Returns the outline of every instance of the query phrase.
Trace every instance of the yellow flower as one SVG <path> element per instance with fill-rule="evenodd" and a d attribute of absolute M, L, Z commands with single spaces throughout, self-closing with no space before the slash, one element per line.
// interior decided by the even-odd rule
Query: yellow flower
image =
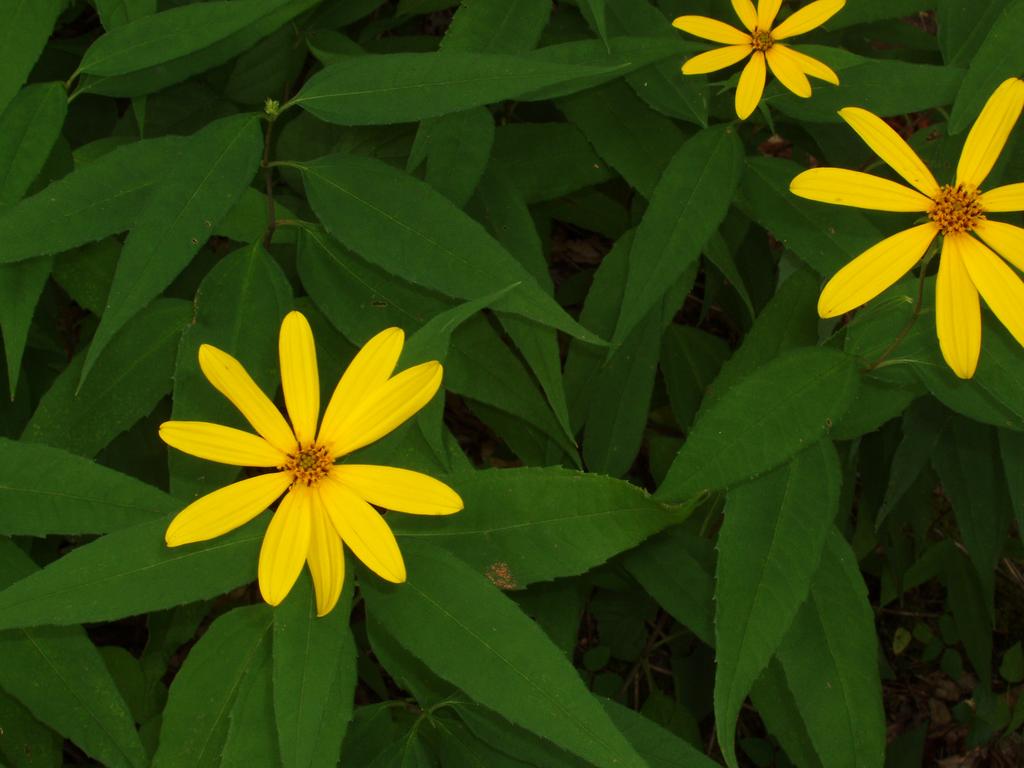
<path fill-rule="evenodd" d="M 745 119 L 753 112 L 761 98 L 765 84 L 767 67 L 788 90 L 801 97 L 810 97 L 812 90 L 807 75 L 836 85 L 840 82 L 835 72 L 825 64 L 778 42 L 807 32 L 823 24 L 845 5 L 845 0 L 816 0 L 792 14 L 777 26 L 773 25 L 783 0 L 759 0 L 756 10 L 752 0 L 732 0 L 733 7 L 747 32 L 711 18 L 695 15 L 682 16 L 673 20 L 673 26 L 690 34 L 725 45 L 693 57 L 685 62 L 681 71 L 686 75 L 704 74 L 728 67 L 750 56 L 741 74 L 735 96 L 735 108 L 739 119 Z"/>
<path fill-rule="evenodd" d="M 914 188 L 861 172 L 835 168 L 816 168 L 801 173 L 791 182 L 790 190 L 797 195 L 817 201 L 876 210 L 923 213 L 929 220 L 881 241 L 846 265 L 825 285 L 817 307 L 822 318 L 837 317 L 869 301 L 897 281 L 921 259 L 937 235 L 944 235 L 936 284 L 936 325 L 940 347 L 947 363 L 960 378 L 971 378 L 976 370 L 981 344 L 981 320 L 979 292 L 995 315 L 1024 346 L 1024 282 L 993 250 L 1019 269 L 1024 270 L 1024 229 L 987 218 L 987 214 L 1024 210 L 1024 183 L 1011 184 L 982 192 L 979 188 L 996 162 L 1024 106 L 1024 82 L 1014 77 L 1003 82 L 989 99 L 967 136 L 958 164 L 954 184 L 940 185 L 925 164 L 897 133 L 877 116 L 860 108 L 845 108 L 838 113 L 884 161 Z"/>
<path fill-rule="evenodd" d="M 169 445 L 197 457 L 233 465 L 274 469 L 214 491 L 190 504 L 173 519 L 164 536 L 171 547 L 214 538 L 247 523 L 285 493 L 268 527 L 259 556 L 258 576 L 261 593 L 268 604 L 277 605 L 285 598 L 307 562 L 315 585 L 318 615 L 326 615 L 337 602 L 344 580 L 343 542 L 366 565 L 384 579 L 398 583 L 407 578 L 403 559 L 392 531 L 371 504 L 406 513 L 434 515 L 453 514 L 464 507 L 461 498 L 445 484 L 421 473 L 384 466 L 335 464 L 336 460 L 383 437 L 408 419 L 430 401 L 441 383 L 442 366 L 433 360 L 392 375 L 405 339 L 399 328 L 384 329 L 363 346 L 339 380 L 318 428 L 320 389 L 314 339 L 307 319 L 294 310 L 285 317 L 280 328 L 279 349 L 283 394 L 291 426 L 235 358 L 208 344 L 199 347 L 199 364 L 208 381 L 237 407 L 259 435 L 212 423 L 175 421 L 162 423 L 159 436 Z"/>

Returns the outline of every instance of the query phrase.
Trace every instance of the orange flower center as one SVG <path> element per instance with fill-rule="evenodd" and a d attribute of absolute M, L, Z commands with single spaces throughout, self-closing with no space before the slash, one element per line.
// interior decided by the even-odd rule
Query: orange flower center
<path fill-rule="evenodd" d="M 769 31 L 762 31 L 755 29 L 752 35 L 752 46 L 755 51 L 766 51 L 774 45 L 774 39 Z"/>
<path fill-rule="evenodd" d="M 937 223 L 943 235 L 953 235 L 973 230 L 978 222 L 985 219 L 984 211 L 980 203 L 978 189 L 972 186 L 959 184 L 943 186 L 933 199 L 933 205 L 928 212 L 929 218 Z"/>
<path fill-rule="evenodd" d="M 311 486 L 315 484 L 329 473 L 333 464 L 333 458 L 326 447 L 313 444 L 305 448 L 299 446 L 296 452 L 289 455 L 289 460 L 279 469 L 292 473 L 295 482 Z"/>

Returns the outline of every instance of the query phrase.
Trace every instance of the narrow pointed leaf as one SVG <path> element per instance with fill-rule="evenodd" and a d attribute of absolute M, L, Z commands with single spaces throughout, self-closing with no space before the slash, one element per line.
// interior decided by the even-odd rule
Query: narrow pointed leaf
<path fill-rule="evenodd" d="M 0 18 L 4 18 L 4 25 L 0 32 L 0 50 L 3 54 L 0 58 L 0 114 L 4 111 L 26 80 L 42 51 L 64 6 L 62 0 L 1 0 L 0 5 Z"/>

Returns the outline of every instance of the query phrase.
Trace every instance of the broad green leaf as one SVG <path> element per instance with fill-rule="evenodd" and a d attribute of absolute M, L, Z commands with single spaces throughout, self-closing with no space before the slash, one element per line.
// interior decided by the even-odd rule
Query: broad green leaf
<path fill-rule="evenodd" d="M 213 0 L 205 3 L 193 3 L 137 18 L 104 34 L 91 45 L 84 55 L 78 71 L 93 76 L 86 79 L 81 90 L 111 96 L 134 96 L 157 91 L 224 63 L 252 46 L 299 14 L 317 4 L 317 0 L 248 0 L 241 4 L 224 0 Z"/>
<path fill-rule="evenodd" d="M 942 561 L 947 591 L 948 604 L 956 625 L 956 632 L 966 651 L 980 679 L 990 680 L 992 675 L 993 632 L 994 627 L 991 596 L 978 578 L 977 568 L 964 553 L 955 547 L 948 549 Z"/>
<path fill-rule="evenodd" d="M 527 203 L 534 203 L 564 196 L 576 191 L 605 182 L 614 177 L 578 129 L 564 122 L 547 123 L 516 123 L 500 127 L 496 133 L 491 165 L 513 185 Z"/>
<path fill-rule="evenodd" d="M 825 435 L 834 421 L 843 414 L 853 400 L 859 381 L 859 372 L 854 358 L 839 351 L 820 347 L 793 349 L 761 367 L 735 384 L 709 405 L 704 406 L 657 494 L 662 500 L 685 500 L 705 491 L 731 487 L 777 467 Z"/>
<path fill-rule="evenodd" d="M 445 547 L 505 589 L 518 589 L 535 582 L 579 574 L 636 545 L 654 533 L 685 518 L 691 510 L 686 506 L 671 506 L 655 503 L 647 493 L 630 483 L 591 473 L 582 473 L 556 468 L 522 468 L 505 470 L 487 470 L 451 476 L 448 483 L 462 496 L 466 510 L 450 517 L 396 516 L 392 525 L 399 540 L 426 540 Z"/>
<path fill-rule="evenodd" d="M 630 64 L 596 66 L 551 62 L 536 54 L 513 55 L 446 50 L 435 53 L 400 53 L 345 57 L 311 77 L 291 102 L 325 121 L 343 125 L 369 125 L 416 121 L 510 99 L 561 83 L 577 81 L 583 78 L 615 76 L 627 72 Z"/>
<path fill-rule="evenodd" d="M 426 164 L 425 181 L 446 197 L 458 208 L 464 208 L 484 173 L 487 166 L 494 138 L 494 117 L 487 108 L 478 107 L 423 121 L 420 125 L 416 143 L 421 146 Z M 410 166 L 417 165 L 410 156 Z"/>
<path fill-rule="evenodd" d="M 66 534 L 106 533 L 164 515 L 178 507 L 178 502 L 157 488 L 73 454 L 54 448 L 0 438 L 0 534 L 38 536 Z"/>
<path fill-rule="evenodd" d="M 789 183 L 803 168 L 788 160 L 766 157 L 748 157 L 737 203 L 742 210 L 821 276 L 830 277 L 850 260 L 882 239 L 884 235 L 862 212 L 853 209 L 804 200 L 789 192 Z"/>
<path fill-rule="evenodd" d="M 660 366 L 673 414 L 679 427 L 685 430 L 689 428 L 709 387 L 716 379 L 730 352 L 728 345 L 723 339 L 690 326 L 673 324 L 668 327 L 662 341 Z"/>
<path fill-rule="evenodd" d="M 651 768 L 715 768 L 719 765 L 676 734 L 638 712 L 611 699 L 602 699 L 601 704 L 616 726 L 644 759 Z"/>
<path fill-rule="evenodd" d="M 212 344 L 238 359 L 261 388 L 272 398 L 277 389 L 278 373 L 278 331 L 281 320 L 291 307 L 291 287 L 281 269 L 258 242 L 240 249 L 222 259 L 207 274 L 195 295 L 193 320 L 184 331 L 177 353 L 171 415 L 176 420 L 207 421 L 252 431 L 237 409 L 212 386 L 199 369 L 198 351 L 201 344 Z M 213 463 L 170 449 L 168 457 L 172 493 L 183 499 L 190 499 L 233 481 L 238 476 L 238 468 Z"/>
<path fill-rule="evenodd" d="M 535 47 L 552 12 L 552 7 L 548 0 L 477 0 L 473 2 L 460 4 L 441 42 L 441 51 L 476 51 L 513 54 L 528 51 Z"/>
<path fill-rule="evenodd" d="M 33 716 L 17 699 L 0 690 L 0 721 L 4 722 L 4 729 L 0 736 L 0 758 L 11 768 L 60 768 L 63 764 L 62 753 L 63 739 Z"/>
<path fill-rule="evenodd" d="M 846 28 L 854 25 L 889 19 L 901 19 L 922 12 L 934 9 L 936 4 L 936 0 L 860 0 L 856 3 L 850 3 L 843 7 L 842 11 L 827 21 L 826 28 L 831 31 Z"/>
<path fill-rule="evenodd" d="M 216 620 L 190 651 L 170 687 L 167 705 L 163 713 L 159 747 L 152 763 L 154 768 L 171 768 L 184 765 L 195 766 L 219 765 L 220 753 L 227 735 L 229 710 L 247 673 L 258 664 L 270 641 L 273 612 L 267 605 L 254 605 L 234 609 Z"/>
<path fill-rule="evenodd" d="M 119 147 L 79 168 L 67 176 L 17 204 L 0 212 L 0 263 L 9 263 L 57 253 L 127 230 L 144 206 L 150 192 L 174 167 L 186 161 L 188 140 L 177 136 L 135 142 Z"/>
<path fill-rule="evenodd" d="M 189 139 L 188 159 L 173 168 L 151 195 L 135 220 L 121 253 L 100 324 L 89 348 L 81 375 L 81 382 L 85 382 L 94 364 L 115 334 L 173 280 L 211 236 L 214 225 L 231 210 L 257 170 L 262 149 L 262 138 L 258 120 L 253 115 L 240 115 L 216 121 Z"/>
<path fill-rule="evenodd" d="M 29 86 L 21 90 L 5 109 L 0 104 L 0 209 L 18 203 L 42 170 L 61 131 L 67 108 L 66 94 L 60 84 L 49 83 Z M 39 259 L 29 263 L 0 266 L 0 323 L 7 364 L 9 388 L 12 393 L 16 391 L 22 358 L 32 317 L 41 292 L 49 275 L 52 264 L 48 259 Z"/>
<path fill-rule="evenodd" d="M 157 0 L 96 0 L 95 5 L 103 27 L 108 31 L 140 17 L 155 13 L 157 9 Z"/>
<path fill-rule="evenodd" d="M 452 682 L 475 700 L 520 725 L 599 766 L 622 768 L 645 765 L 583 684 L 575 669 L 535 624 L 481 575 L 441 549 L 409 542 L 402 548 L 412 578 L 403 585 L 384 584 L 370 573 L 360 580 L 368 610 L 387 631 L 438 675 Z"/>
<path fill-rule="evenodd" d="M 777 740 L 793 763 L 804 768 L 827 768 L 819 758 L 811 741 L 796 701 L 787 683 L 781 664 L 776 657 L 764 671 L 751 691 L 751 700 L 769 733 Z"/>
<path fill-rule="evenodd" d="M 594 25 L 601 39 L 607 41 L 608 35 L 607 27 L 606 4 L 606 0 L 582 0 L 589 12 L 589 16 L 594 20 Z"/>
<path fill-rule="evenodd" d="M 775 471 L 729 491 L 722 528 L 719 536 L 715 599 L 716 668 L 715 685 L 715 718 L 719 742 L 729 765 L 737 765 L 735 750 L 735 723 L 749 691 L 778 649 L 799 609 L 807 597 L 838 508 L 841 476 L 838 457 L 831 442 L 824 439 Z"/>
<path fill-rule="evenodd" d="M 879 529 L 887 514 L 894 509 L 921 473 L 928 465 L 953 415 L 931 398 L 922 398 L 907 409 L 902 418 L 902 438 L 892 458 L 888 482 L 875 526 Z"/>
<path fill-rule="evenodd" d="M 873 613 L 853 552 L 837 530 L 833 530 L 827 541 L 820 566 L 812 581 L 811 595 L 799 612 L 779 652 L 786 679 L 819 757 L 830 768 L 876 768 L 883 765 L 886 733 Z"/>
<path fill-rule="evenodd" d="M 995 17 L 990 26 L 981 28 L 988 31 L 976 52 L 963 62 L 967 65 L 967 72 L 954 102 L 947 129 L 951 135 L 956 135 L 969 128 L 996 87 L 1005 79 L 1017 76 L 1024 67 L 1024 52 L 1018 44 L 1021 31 L 1024 26 L 1024 0 L 1013 0 Z M 980 16 L 975 8 L 975 17 Z"/>
<path fill-rule="evenodd" d="M 936 4 L 937 38 L 945 63 L 954 66 L 968 66 L 992 27 L 995 20 L 1007 5 L 1007 0 L 937 0 Z"/>
<path fill-rule="evenodd" d="M 674 122 L 651 109 L 624 82 L 614 81 L 603 86 L 578 93 L 559 100 L 557 105 L 570 121 L 580 129 L 605 161 L 621 174 L 624 179 L 646 197 L 650 198 L 670 158 L 677 152 L 685 136 Z"/>
<path fill-rule="evenodd" d="M 726 213 L 742 171 L 742 145 L 731 126 L 706 129 L 684 143 L 669 163 L 651 198 L 650 204 L 636 231 L 621 309 L 613 338 L 613 346 L 621 344 L 636 325 L 662 298 L 668 290 L 699 257 L 704 243 L 717 229 Z"/>
<path fill-rule="evenodd" d="M 303 175 L 311 204 L 333 236 L 375 264 L 416 284 L 466 301 L 491 293 L 495 287 L 520 282 L 521 286 L 498 302 L 494 308 L 517 314 L 591 342 L 601 341 L 573 320 L 484 229 L 424 183 L 375 159 L 340 153 L 303 166 Z"/>
<path fill-rule="evenodd" d="M 0 0 L 0 18 L 4 18 L 4 26 L 0 33 L 0 50 L 3 54 L 0 58 L 0 114 L 5 110 L 25 82 L 42 51 L 64 6 L 63 0 Z"/>
<path fill-rule="evenodd" d="M 346 575 L 345 588 L 337 606 L 325 617 L 317 618 L 310 579 L 304 573 L 286 601 L 273 612 L 273 707 L 283 766 L 287 768 L 333 767 L 337 765 L 340 747 L 353 710 L 356 679 L 356 645 L 348 621 L 351 607 L 354 581 L 352 574 Z"/>
<path fill-rule="evenodd" d="M 184 604 L 219 595 L 255 579 L 257 555 L 267 520 L 252 523 L 237 531 L 209 542 L 168 549 L 163 538 L 168 520 L 158 519 L 116 531 L 75 549 L 40 570 L 0 592 L 0 628 L 107 621 Z"/>
<path fill-rule="evenodd" d="M 22 436 L 24 440 L 51 445 L 88 457 L 94 456 L 117 436 L 151 411 L 163 396 L 171 391 L 175 357 L 181 334 L 191 315 L 189 303 L 178 299 L 161 299 L 155 302 L 117 335 L 101 357 L 94 373 L 75 395 L 85 356 L 81 353 L 60 374 L 43 396 Z"/>
<path fill-rule="evenodd" d="M 1007 540 L 1011 518 L 1011 503 L 1001 463 L 996 458 L 999 454 L 998 434 L 994 428 L 960 417 L 949 420 L 932 456 L 932 461 L 942 483 L 942 488 L 950 501 L 965 545 L 984 591 L 988 610 L 993 611 L 996 568 Z"/>
<path fill-rule="evenodd" d="M 777 85 L 770 103 L 791 118 L 813 122 L 841 122 L 838 110 L 853 104 L 883 116 L 940 107 L 950 104 L 965 78 L 963 70 L 954 67 L 906 62 L 892 59 L 873 59 L 861 57 L 839 49 L 819 46 L 797 45 L 797 49 L 833 67 L 841 81 L 841 88 L 824 84 L 816 88 L 812 99 L 801 99 Z"/>
<path fill-rule="evenodd" d="M 149 763 L 127 707 L 99 653 L 80 626 L 10 630 L 0 633 L 0 687 L 23 703 L 37 718 L 74 742 L 94 759 L 113 768 L 141 768 Z M 36 565 L 12 542 L 0 538 L 0 585 L 5 586 L 36 571 Z"/>
<path fill-rule="evenodd" d="M 668 530 L 626 554 L 622 561 L 625 567 L 651 597 L 655 599 L 675 620 L 688 628 L 707 645 L 713 646 L 715 641 L 714 618 L 714 552 L 711 542 L 686 531 L 681 525 Z"/>
<path fill-rule="evenodd" d="M 669 18 L 659 9 L 646 0 L 605 0 L 609 31 L 614 35 L 635 35 L 652 41 L 673 43 L 679 46 L 677 54 L 657 63 L 653 63 L 628 74 L 626 80 L 640 98 L 662 114 L 702 126 L 707 126 L 708 108 L 705 80 L 703 76 L 681 77 L 679 69 L 684 57 L 701 49 L 699 45 L 683 39 L 679 32 L 671 27 Z"/>
<path fill-rule="evenodd" d="M 1024 434 L 1007 430 L 999 430 L 999 437 L 1000 454 L 1012 504 L 1013 515 L 1020 529 L 1024 530 Z"/>
<path fill-rule="evenodd" d="M 274 715 L 273 684 L 270 643 L 263 642 L 237 686 L 235 697 L 228 715 L 228 725 L 222 751 L 213 761 L 199 761 L 200 765 L 211 762 L 223 768 L 245 768 L 262 763 L 278 765 L 279 758 L 278 741 L 273 728 L 267 727 Z M 211 756 L 218 752 L 214 749 Z"/>

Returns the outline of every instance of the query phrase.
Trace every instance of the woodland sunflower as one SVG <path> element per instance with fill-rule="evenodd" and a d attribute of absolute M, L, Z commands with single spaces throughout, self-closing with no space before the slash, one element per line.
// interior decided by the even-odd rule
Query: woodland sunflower
<path fill-rule="evenodd" d="M 691 57 L 681 68 L 684 75 L 705 74 L 725 68 L 750 57 L 741 74 L 735 95 L 735 108 L 739 119 L 745 119 L 753 112 L 762 97 L 768 67 L 782 85 L 799 97 L 811 97 L 812 90 L 808 75 L 838 86 L 839 80 L 835 72 L 822 62 L 778 42 L 810 31 L 823 24 L 845 6 L 845 0 L 817 0 L 798 10 L 773 28 L 782 0 L 759 0 L 756 9 L 752 0 L 730 0 L 746 32 L 718 20 L 698 15 L 687 15 L 676 18 L 672 25 L 690 34 L 725 45 Z"/>
<path fill-rule="evenodd" d="M 892 128 L 874 114 L 859 108 L 845 108 L 838 113 L 879 157 L 914 188 L 866 173 L 836 168 L 815 168 L 799 174 L 789 185 L 794 194 L 817 201 L 883 211 L 917 212 L 927 220 L 885 239 L 852 260 L 827 282 L 818 301 L 818 313 L 824 318 L 837 317 L 871 300 L 898 280 L 922 258 L 937 235 L 943 236 L 935 290 L 937 334 L 943 357 L 959 378 L 972 378 L 978 364 L 982 337 L 979 292 L 991 310 L 1020 344 L 1024 345 L 1024 282 L 1006 262 L 1024 271 L 1024 228 L 989 219 L 987 214 L 1024 211 L 1024 183 L 1010 184 L 982 192 L 980 188 L 996 162 L 1024 106 L 1024 81 L 1013 77 L 1003 82 L 988 100 L 965 140 L 953 184 L 940 185 L 920 158 Z"/>
<path fill-rule="evenodd" d="M 392 376 L 404 343 L 403 331 L 393 327 L 380 332 L 363 346 L 339 380 L 318 427 L 320 388 L 314 339 L 307 319 L 294 310 L 285 317 L 280 328 L 279 347 L 282 388 L 290 424 L 234 357 L 210 345 L 199 347 L 199 364 L 209 382 L 235 405 L 258 434 L 206 422 L 171 421 L 161 424 L 160 436 L 168 445 L 194 456 L 223 463 L 271 470 L 226 486 L 194 501 L 172 520 L 165 534 L 166 543 L 173 547 L 214 538 L 247 523 L 284 494 L 267 529 L 259 555 L 258 582 L 265 601 L 275 606 L 285 598 L 307 562 L 314 582 L 318 616 L 328 613 L 339 599 L 344 579 L 343 542 L 364 564 L 384 579 L 397 583 L 406 580 L 405 565 L 393 533 L 373 505 L 412 514 L 443 515 L 459 511 L 464 505 L 457 493 L 440 481 L 415 471 L 383 466 L 334 463 L 338 459 L 383 437 L 429 403 L 441 383 L 442 367 L 436 360 L 417 365 Z"/>

